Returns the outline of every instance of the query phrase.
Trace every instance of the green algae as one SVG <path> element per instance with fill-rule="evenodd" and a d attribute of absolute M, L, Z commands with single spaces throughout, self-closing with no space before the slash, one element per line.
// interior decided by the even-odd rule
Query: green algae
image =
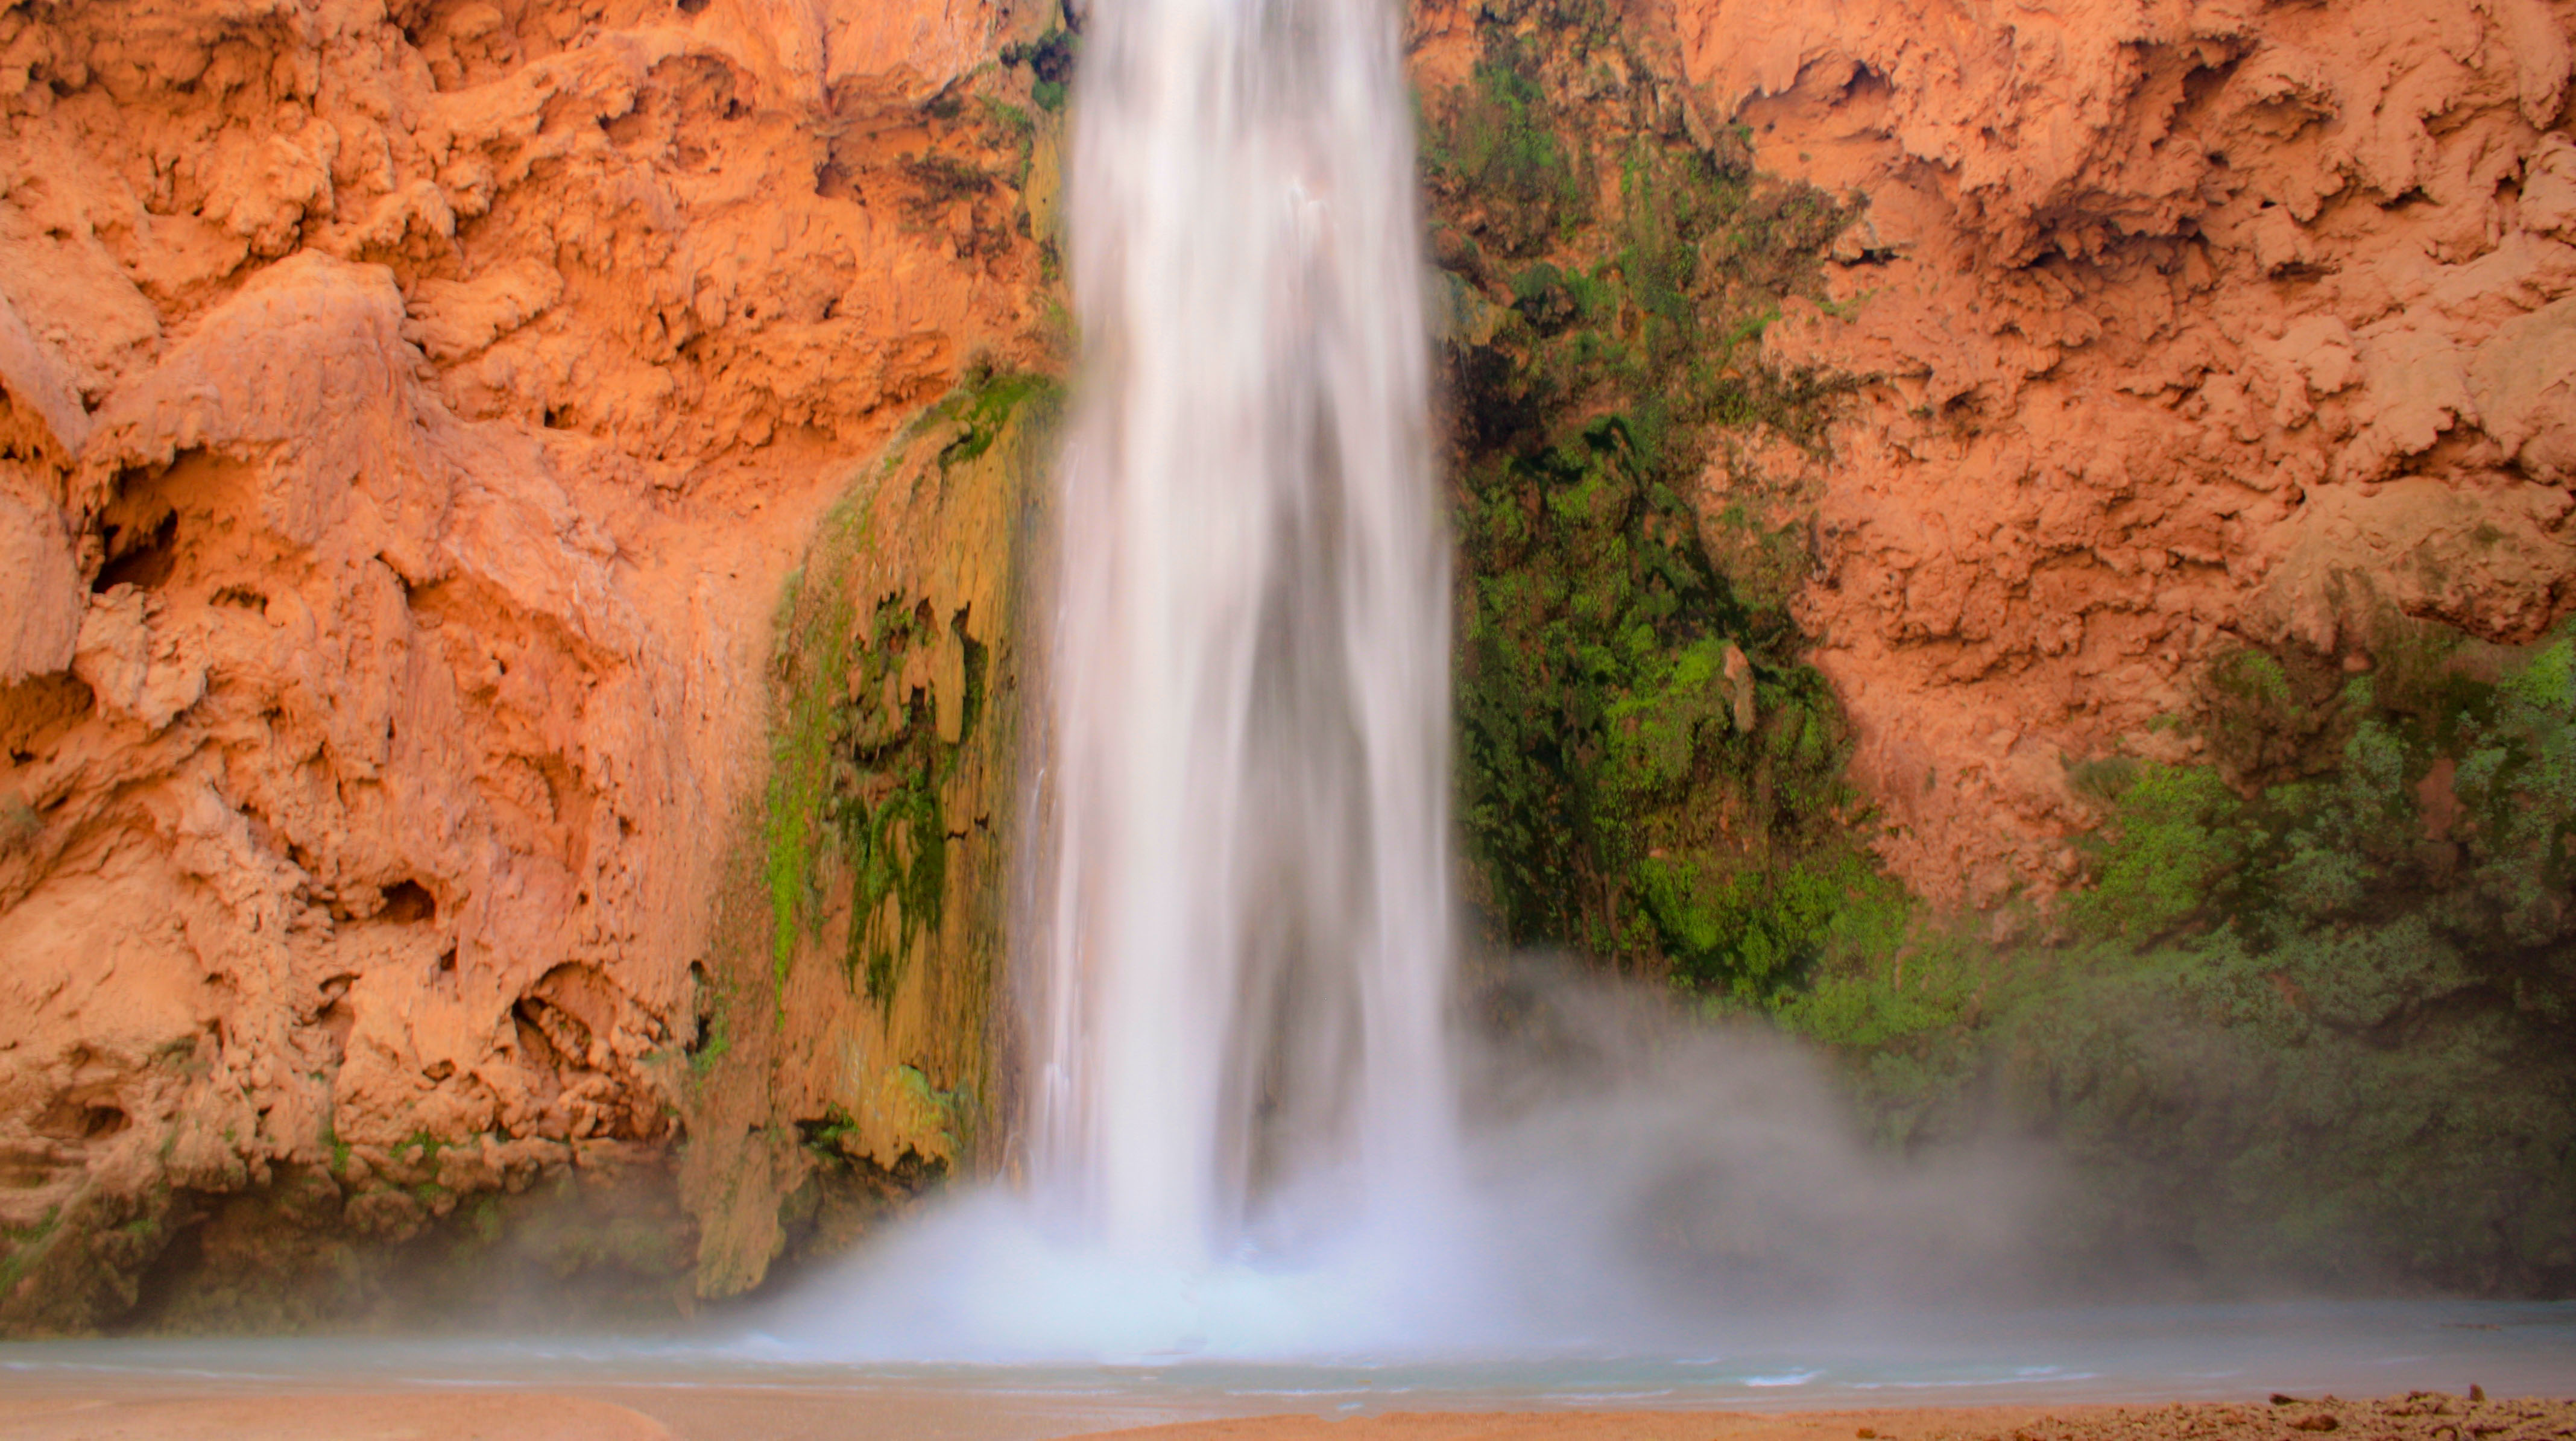
<path fill-rule="evenodd" d="M 773 673 L 779 682 L 763 817 L 763 880 L 770 906 L 770 952 L 778 1006 L 797 953 L 819 929 L 831 875 L 847 876 L 851 918 L 844 970 L 879 1006 L 890 1005 L 915 939 L 943 922 L 950 834 L 942 798 L 984 713 L 990 648 L 970 635 L 965 612 L 943 618 L 900 588 L 864 597 L 855 588 L 873 538 L 867 516 L 872 490 L 861 485 L 827 516 L 805 565 L 787 581 L 778 609 Z M 940 473 L 981 460 L 1023 409 L 1056 404 L 1056 383 L 1038 375 L 977 374 L 918 420 L 908 435 L 945 425 L 955 433 L 937 454 Z M 935 683 L 905 683 L 909 658 L 945 642 L 962 652 L 960 693 L 942 697 Z M 957 708 L 954 727 L 941 725 L 942 705 Z"/>

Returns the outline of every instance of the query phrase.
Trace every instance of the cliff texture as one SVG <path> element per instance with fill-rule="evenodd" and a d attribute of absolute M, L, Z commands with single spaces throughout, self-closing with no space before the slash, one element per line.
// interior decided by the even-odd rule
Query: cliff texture
<path fill-rule="evenodd" d="M 999 1157 L 996 977 L 1018 700 L 1020 560 L 1054 398 L 1053 153 L 1070 47 L 1047 0 L 0 0 L 0 1329 L 283 1323 L 365 1314 L 513 1258 L 622 1302 L 726 1295 L 846 1238 L 931 1176 Z M 2069 780 L 2088 760 L 2205 755 L 2212 674 L 2243 649 L 2362 674 L 2397 614 L 2506 644 L 2533 640 L 2576 607 L 2576 142 L 2568 127 L 2576 0 L 2080 0 L 2050 8 L 1907 0 L 1426 0 L 1412 8 L 1436 254 L 1448 277 L 1469 575 L 1469 759 L 1492 783 L 1476 825 L 1609 848 L 1486 897 L 1548 936 L 1698 976 L 1785 987 L 1855 887 L 1841 759 L 1880 819 L 1878 858 L 1919 895 L 1979 905 L 2079 882 L 2097 808 Z M 1561 823 L 1600 797 L 1635 801 L 1602 829 Z"/>
<path fill-rule="evenodd" d="M 1837 244 L 1823 300 L 1791 300 L 1766 349 L 1782 365 L 1816 364 L 1866 378 L 1825 459 L 1783 445 L 1734 447 L 1704 478 L 1707 508 L 1794 494 L 1813 509 L 1800 617 L 1858 732 L 1854 772 L 1892 824 L 1879 846 L 1897 874 L 1924 895 L 1981 904 L 2074 880 L 2088 810 L 2067 787 L 2068 764 L 2118 754 L 2183 761 L 2211 661 L 2245 647 L 2368 671 L 2375 618 L 2394 611 L 2507 644 L 2534 639 L 2576 605 L 2576 542 L 2567 530 L 2576 458 L 2576 165 L 2568 83 L 2576 7 L 2553 0 L 2369 0 L 2332 5 L 2231 0 L 2114 0 L 1975 6 L 1936 0 L 1653 0 L 1652 20 L 1671 27 L 1704 124 L 1739 127 L 1760 169 L 1861 198 L 1866 211 Z"/>
<path fill-rule="evenodd" d="M 12 1 L 0 5 L 0 1041 L 0 1326 L 45 1330 L 144 1316 L 277 1322 L 260 1270 L 313 1268 L 302 1306 L 362 1308 L 373 1294 L 346 1245 L 497 1226 L 499 1198 L 615 1191 L 642 1285 L 720 1293 L 756 1279 L 783 1238 L 730 1216 L 701 1177 L 672 1202 L 669 1149 L 701 1095 L 746 948 L 769 970 L 757 799 L 772 770 L 773 612 L 822 515 L 923 405 L 979 372 L 1043 356 L 1039 250 L 1020 200 L 1036 142 L 1026 77 L 990 61 L 1053 14 L 1003 0 L 406 0 Z M 971 1043 L 904 1050 L 882 1028 L 742 1074 L 741 1016 L 787 1006 L 735 1004 L 726 1141 L 867 1120 L 837 1151 L 884 1170 L 949 1160 L 954 1118 L 883 1097 L 980 1083 Z M 933 598 L 949 652 L 1003 619 L 972 567 Z M 749 1189 L 775 1209 L 804 1171 L 783 1162 Z M 915 505 L 908 547 L 936 551 L 944 513 Z M 594 1236 L 546 1258 L 560 1276 L 603 1259 Z"/>

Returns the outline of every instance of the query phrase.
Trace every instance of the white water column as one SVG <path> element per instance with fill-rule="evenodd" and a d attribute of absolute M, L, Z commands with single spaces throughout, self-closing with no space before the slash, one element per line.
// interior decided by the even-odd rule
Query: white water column
<path fill-rule="evenodd" d="M 1095 0 L 1083 40 L 1073 113 L 1072 274 L 1085 362 L 1062 482 L 1043 892 L 1037 925 L 1033 1170 L 1042 1205 L 1122 1253 L 1192 1264 L 1430 1201 L 1454 1164 L 1454 1100 L 1443 1025 L 1450 969 L 1448 543 L 1431 469 L 1424 275 L 1410 112 L 1392 6 L 1379 0 Z"/>

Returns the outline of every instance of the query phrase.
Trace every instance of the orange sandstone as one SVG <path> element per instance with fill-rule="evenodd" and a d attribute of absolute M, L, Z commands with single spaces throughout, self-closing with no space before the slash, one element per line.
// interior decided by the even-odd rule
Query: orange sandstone
<path fill-rule="evenodd" d="M 1801 616 L 1862 737 L 1857 772 L 1893 824 L 1883 852 L 1919 892 L 1978 904 L 2073 877 L 2069 838 L 2092 820 L 2065 782 L 2067 763 L 2114 753 L 2183 760 L 2190 746 L 2154 723 L 2191 712 L 2198 669 L 2229 647 L 2301 648 L 2363 666 L 2368 618 L 2383 607 L 2501 641 L 2531 640 L 2576 606 L 2576 540 L 2567 531 L 2576 434 L 2576 143 L 2568 131 L 2574 6 L 2559 0 L 2366 0 L 2329 6 L 2249 0 L 2094 0 L 1988 8 L 1943 0 L 1658 0 L 1706 121 L 1747 126 L 1762 169 L 1867 197 L 1866 214 L 1837 251 L 1831 309 L 1797 303 L 1769 340 L 1773 356 L 1875 377 L 1814 480 L 1823 493 Z"/>
<path fill-rule="evenodd" d="M 1043 356 L 1038 245 L 1011 226 L 1016 200 L 988 111 L 960 103 L 1000 45 L 1044 26 L 1039 7 L 994 0 L 499 0 L 10 1 L 0 5 L 0 1185 L 0 1327 L 77 1327 L 124 1311 L 156 1245 L 208 1199 L 331 1173 L 356 1233 L 399 1240 L 464 1198 L 586 1168 L 651 1165 L 674 1136 L 720 950 L 717 903 L 740 809 L 762 782 L 771 611 L 821 512 L 910 416 L 975 364 L 1025 367 Z M 902 1057 L 791 1059 L 752 1083 L 862 1093 Z M 711 1281 L 721 1291 L 757 1278 L 766 1251 Z M 886 1165 L 916 1139 L 879 1130 Z M 924 176 L 1000 175 L 943 189 Z"/>

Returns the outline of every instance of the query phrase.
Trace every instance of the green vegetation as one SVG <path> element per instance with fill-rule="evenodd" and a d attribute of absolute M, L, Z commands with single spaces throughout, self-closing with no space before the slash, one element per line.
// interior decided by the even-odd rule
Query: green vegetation
<path fill-rule="evenodd" d="M 2245 653 L 2213 666 L 2194 728 L 2216 743 L 2208 765 L 2099 764 L 2077 778 L 2104 801 L 2090 889 L 2067 899 L 2056 932 L 2014 947 L 1988 948 L 1892 905 L 1874 932 L 1851 925 L 1832 939 L 1812 986 L 1767 1008 L 1782 1025 L 1838 1049 L 1882 1137 L 1903 1146 L 2001 1127 L 2043 1136 L 2090 1181 L 2098 1210 L 2072 1219 L 2060 1245 L 2093 1256 L 2216 1264 L 2233 1274 L 2326 1283 L 2404 1281 L 2494 1292 L 2563 1291 L 2576 1277 L 2576 874 L 2576 643 L 2564 637 L 2520 654 L 2391 621 L 2374 674 L 2348 680 L 2321 659 Z M 2283 733 L 2322 738 L 2324 754 L 2285 754 Z"/>
<path fill-rule="evenodd" d="M 5 1253 L 0 1255 L 0 1297 L 10 1293 L 43 1253 L 61 1223 L 61 1206 L 52 1204 L 35 1223 L 21 1226 L 0 1226 L 0 1246 L 5 1246 Z"/>
<path fill-rule="evenodd" d="M 1486 58 L 1475 68 L 1471 84 L 1450 100 L 1440 125 L 1426 131 L 1423 146 L 1425 167 L 1436 181 L 1447 181 L 1453 189 L 1487 196 L 1494 204 L 1482 227 L 1486 241 L 1511 257 L 1539 254 L 1553 241 L 1571 237 L 1588 215 L 1586 157 L 1561 138 L 1551 121 L 1549 99 L 1536 78 L 1536 60 L 1513 35 L 1492 34 Z"/>
<path fill-rule="evenodd" d="M 1784 609 L 1806 565 L 1800 515 L 1748 474 L 1712 550 L 1684 494 L 1698 485 L 1725 433 L 1764 431 L 1821 458 L 1828 418 L 1850 378 L 1774 370 L 1754 344 L 1786 295 L 1816 291 L 1815 265 L 1848 216 L 1820 192 L 1757 179 L 1739 146 L 1715 155 L 1690 143 L 1643 82 L 1618 88 L 1615 77 L 1645 73 L 1600 5 L 1534 6 L 1543 24 L 1533 40 L 1490 26 L 1469 85 L 1425 103 L 1424 165 L 1435 203 L 1435 242 L 1469 316 L 1450 351 L 1456 371 L 1462 638 L 1459 687 L 1464 820 L 1493 920 L 1511 943 L 1571 943 L 1624 968 L 1746 998 L 1772 995 L 1802 978 L 1851 890 L 1871 874 L 1848 826 L 1844 726 L 1828 686 L 1799 660 L 1800 640 Z M 1607 80 L 1618 100 L 1586 99 Z"/>
<path fill-rule="evenodd" d="M 988 374 L 977 377 L 934 413 L 958 426 L 960 434 L 939 453 L 942 470 L 980 458 L 990 449 L 1022 405 L 1034 398 L 1052 397 L 1057 383 L 1043 376 L 1019 374 Z"/>
<path fill-rule="evenodd" d="M 1823 679 L 1794 660 L 1792 630 L 1743 606 L 1699 546 L 1687 508 L 1646 469 L 1616 417 L 1585 428 L 1573 442 L 1471 471 L 1466 553 L 1469 577 L 1459 708 L 1467 794 L 1463 818 L 1498 920 L 1511 939 L 1567 942 L 1636 970 L 1672 973 L 1692 984 L 1765 995 L 1801 977 L 1848 886 L 1868 873 L 1844 823 L 1843 727 Z"/>
<path fill-rule="evenodd" d="M 785 693 L 773 730 L 771 765 L 764 810 L 764 881 L 772 912 L 772 963 L 782 1006 L 785 980 L 799 940 L 818 919 L 816 874 L 834 745 L 843 722 L 835 684 L 849 667 L 853 605 L 844 576 L 829 570 L 809 586 L 808 572 L 831 552 L 863 550 L 868 536 L 864 496 L 852 496 L 827 517 L 808 567 L 791 575 L 774 629 L 779 638 L 776 668 Z"/>
<path fill-rule="evenodd" d="M 974 1144 L 975 1123 L 980 1110 L 972 1083 L 962 1081 L 956 1086 L 945 1090 L 935 1087 L 926 1073 L 917 1067 L 903 1066 L 898 1071 L 907 1099 L 923 1111 L 938 1118 L 941 1138 L 952 1154 L 965 1154 Z"/>
<path fill-rule="evenodd" d="M 400 1161 L 406 1151 L 410 1151 L 416 1164 L 420 1167 L 434 1172 L 439 1156 L 447 1145 L 437 1137 L 424 1129 L 417 1131 L 390 1147 L 387 1154 L 396 1161 Z"/>
<path fill-rule="evenodd" d="M 857 1130 L 854 1119 L 846 1109 L 838 1106 L 828 1106 L 822 1120 L 797 1123 L 798 1143 L 814 1154 L 817 1160 L 836 1160 L 844 1157 L 843 1139 Z"/>
<path fill-rule="evenodd" d="M 1078 60 L 1080 45 L 1079 37 L 1059 27 L 1052 28 L 1034 42 L 1027 45 L 1014 44 L 1003 47 L 998 57 L 1006 68 L 1026 63 L 1031 71 L 1031 99 L 1042 108 L 1050 112 L 1061 111 L 1066 103 L 1072 72 Z"/>
<path fill-rule="evenodd" d="M 825 889 L 835 875 L 847 881 L 851 921 L 845 965 L 848 976 L 880 1005 L 890 1005 L 915 940 L 940 926 L 946 894 L 949 832 L 941 798 L 984 711 L 989 649 L 969 632 L 969 615 L 935 616 L 929 603 L 896 590 L 862 597 L 870 493 L 863 486 L 828 517 L 804 566 L 788 583 L 776 623 L 778 695 L 764 826 L 763 876 L 771 910 L 771 955 L 780 1003 L 797 950 L 821 926 Z M 939 473 L 981 459 L 1026 405 L 1054 403 L 1054 384 L 1040 377 L 986 373 L 929 410 L 917 427 L 945 427 L 954 434 L 938 454 Z M 959 654 L 957 695 L 940 695 L 935 657 L 948 646 Z M 725 1043 L 712 1026 L 711 1039 L 691 1060 L 701 1070 Z"/>
<path fill-rule="evenodd" d="M 687 1050 L 690 1080 L 694 1083 L 703 1083 L 731 1050 L 731 1039 L 726 1029 L 724 1013 L 720 1009 L 708 1017 L 697 1044 Z"/>
<path fill-rule="evenodd" d="M 1693 144 L 1599 0 L 1513 0 L 1481 11 L 1482 53 L 1465 85 L 1423 98 L 1422 151 L 1436 256 L 1447 274 L 1458 518 L 1460 810 L 1480 903 L 1506 945 L 1565 944 L 1620 970 L 1663 981 L 1709 1016 L 1756 1017 L 1831 1048 L 1881 1143 L 1902 1150 L 1981 1138 L 2038 1143 L 2080 1182 L 2053 1243 L 2091 1275 L 2181 1262 L 2245 1280 L 2408 1282 L 2496 1292 L 2565 1291 L 2576 1280 L 2576 649 L 2565 639 L 2515 653 L 2389 616 L 2367 626 L 2368 674 L 2348 674 L 2341 657 L 2245 649 L 2210 666 L 2193 711 L 2162 726 L 2199 748 L 2191 766 L 2110 757 L 2074 768 L 2069 781 L 2101 811 L 2086 883 L 2045 909 L 2018 902 L 1981 918 L 1935 915 L 1878 872 L 1866 849 L 1872 822 L 1842 782 L 1849 738 L 1786 606 L 1809 577 L 1813 494 L 1746 459 L 1764 453 L 1828 462 L 1830 424 L 1859 377 L 1773 366 L 1758 343 L 1790 296 L 1821 302 L 1820 261 L 1850 213 L 1835 197 L 1757 176 L 1740 132 Z"/>
<path fill-rule="evenodd" d="M 847 964 L 853 974 L 863 975 L 870 999 L 890 1003 L 901 962 L 917 934 L 938 929 L 946 884 L 946 826 L 939 793 L 956 766 L 958 746 L 940 741 L 932 709 L 938 702 L 930 692 L 917 686 L 891 704 L 885 700 L 888 679 L 899 674 L 910 651 L 937 643 L 937 627 L 927 602 L 907 606 L 899 595 L 880 601 L 861 658 L 844 740 L 851 769 L 835 806 L 842 856 L 853 872 L 852 914 L 869 921 L 852 926 Z M 962 614 L 951 622 L 958 641 L 967 648 L 967 681 L 962 731 L 971 728 L 981 709 L 980 676 L 983 647 L 966 636 Z M 872 920 L 891 897 L 896 921 L 892 939 Z"/>

